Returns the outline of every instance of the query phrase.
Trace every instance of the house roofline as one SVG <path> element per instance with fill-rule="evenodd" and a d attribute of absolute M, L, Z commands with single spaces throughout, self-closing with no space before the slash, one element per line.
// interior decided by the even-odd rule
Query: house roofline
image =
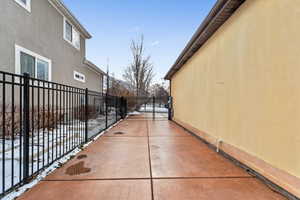
<path fill-rule="evenodd" d="M 86 64 L 88 68 L 92 70 L 93 71 L 97 71 L 95 72 L 99 73 L 103 75 L 106 75 L 106 73 L 100 69 L 100 68 L 90 61 L 86 59 L 84 60 L 84 64 Z"/>
<path fill-rule="evenodd" d="M 65 5 L 61 0 L 48 0 L 51 4 L 55 6 L 61 13 L 62 14 L 78 29 L 85 38 L 90 39 L 92 38 L 92 36 L 84 27 L 77 19 L 74 15 Z"/>
<path fill-rule="evenodd" d="M 199 50 L 207 41 L 230 17 L 246 0 L 218 0 L 208 15 L 199 27 L 185 47 L 175 62 L 164 77 L 165 79 L 170 80 L 175 73 Z"/>

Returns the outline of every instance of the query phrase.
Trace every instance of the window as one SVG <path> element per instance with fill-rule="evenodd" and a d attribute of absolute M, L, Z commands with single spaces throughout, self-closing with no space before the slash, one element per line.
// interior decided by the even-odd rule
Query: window
<path fill-rule="evenodd" d="M 65 21 L 65 36 L 66 40 L 69 40 L 67 41 L 72 42 L 73 39 L 72 34 L 72 25 L 67 21 Z"/>
<path fill-rule="evenodd" d="M 65 19 L 67 18 L 64 18 L 64 39 L 74 46 L 75 48 L 79 50 L 80 48 L 80 35 L 79 33 L 70 22 Z"/>
<path fill-rule="evenodd" d="M 29 73 L 30 77 L 48 81 L 51 81 L 51 60 L 48 59 L 17 45 L 15 47 L 15 53 L 16 73 L 18 74 Z"/>
<path fill-rule="evenodd" d="M 31 0 L 15 0 L 15 2 L 16 2 L 21 6 L 27 10 L 29 12 L 31 12 Z"/>
<path fill-rule="evenodd" d="M 74 79 L 81 82 L 85 83 L 85 75 L 82 74 L 76 71 L 74 71 Z"/>
<path fill-rule="evenodd" d="M 20 52 L 20 58 L 21 70 L 21 74 L 28 73 L 31 77 L 35 77 L 35 59 L 34 57 L 27 54 L 23 52 Z"/>
<path fill-rule="evenodd" d="M 50 79 L 48 78 L 49 76 L 48 74 L 49 70 L 49 63 L 45 61 L 38 59 L 37 60 L 37 78 L 39 79 L 46 80 Z"/>

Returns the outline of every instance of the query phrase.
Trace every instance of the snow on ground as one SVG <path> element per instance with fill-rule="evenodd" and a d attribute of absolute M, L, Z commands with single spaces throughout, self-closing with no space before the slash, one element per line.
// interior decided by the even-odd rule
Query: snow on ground
<path fill-rule="evenodd" d="M 29 167 L 30 171 L 30 175 L 40 170 L 51 163 L 62 155 L 83 143 L 85 139 L 84 122 L 77 120 L 73 120 L 66 124 L 61 124 L 55 129 L 48 131 L 47 130 L 36 132 L 30 138 L 30 150 L 30 162 Z M 13 140 L 0 140 L 0 191 L 2 191 L 3 183 L 3 177 L 2 170 L 4 164 L 5 176 L 5 190 L 6 190 L 12 187 L 23 179 L 23 139 L 18 137 Z M 91 138 L 101 132 L 105 129 L 105 116 L 100 115 L 95 119 L 88 120 L 88 138 Z M 112 125 L 116 120 L 115 112 L 108 115 L 108 126 Z M 4 143 L 4 159 L 3 156 L 3 141 Z"/>
<path fill-rule="evenodd" d="M 30 175 L 41 169 L 44 165 L 48 165 L 50 163 L 65 152 L 69 151 L 73 147 L 79 145 L 83 141 L 83 137 L 82 131 L 78 130 L 82 127 L 75 126 L 70 128 L 63 125 L 53 131 L 49 131 L 35 133 L 33 137 L 30 138 L 29 150 L 30 162 L 29 167 L 30 171 Z M 11 187 L 15 184 L 21 181 L 23 177 L 23 149 L 23 140 L 21 143 L 20 138 L 16 138 L 12 144 L 12 140 L 5 140 L 4 151 L 5 158 L 3 160 L 3 141 L 0 141 L 1 157 L 0 162 L 1 160 L 0 171 L 2 171 L 4 163 L 5 175 L 5 191 Z M 1 177 L 0 188 L 2 189 L 3 185 L 2 178 L 2 172 Z M 64 130 L 63 132 L 59 133 L 59 129 Z M 12 173 L 14 175 L 12 178 Z"/>
<path fill-rule="evenodd" d="M 128 115 L 141 115 L 141 113 L 137 111 L 133 111 L 133 112 L 128 113 Z"/>
<path fill-rule="evenodd" d="M 100 137 L 107 131 L 118 124 L 121 120 L 120 121 L 106 130 L 100 133 L 91 141 L 81 147 L 78 147 L 71 152 L 66 155 L 60 159 L 55 162 L 47 168 L 40 173 L 34 180 L 27 184 L 11 192 L 1 199 L 6 200 L 12 200 L 16 198 L 26 191 L 34 186 L 43 179 L 49 174 L 58 168 L 71 159 L 78 153 L 84 149 L 90 144 L 96 140 Z"/>
<path fill-rule="evenodd" d="M 151 104 L 144 104 L 144 106 L 143 104 L 139 110 L 139 112 L 153 112 L 153 105 Z M 164 107 L 164 104 L 155 104 L 154 111 L 157 112 L 166 112 L 167 114 L 168 110 L 168 109 Z"/>

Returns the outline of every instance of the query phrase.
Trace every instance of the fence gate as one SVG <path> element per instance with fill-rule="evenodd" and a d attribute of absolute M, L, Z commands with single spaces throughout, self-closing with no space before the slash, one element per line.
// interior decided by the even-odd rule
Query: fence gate
<path fill-rule="evenodd" d="M 168 96 L 154 97 L 148 97 L 142 96 L 144 97 L 128 97 L 126 98 L 127 102 L 127 109 L 128 113 L 131 118 L 146 118 L 158 120 L 167 120 L 169 116 L 169 103 L 168 103 L 170 98 Z"/>

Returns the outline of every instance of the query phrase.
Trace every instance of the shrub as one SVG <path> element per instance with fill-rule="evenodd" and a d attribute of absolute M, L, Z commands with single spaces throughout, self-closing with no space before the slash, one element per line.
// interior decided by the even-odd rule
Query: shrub
<path fill-rule="evenodd" d="M 59 112 L 59 109 L 50 107 L 49 111 L 46 109 L 34 107 L 30 110 L 29 121 L 30 134 L 33 135 L 32 131 L 38 131 L 42 129 L 49 131 L 54 129 L 59 124 L 63 121 L 65 114 L 63 111 Z M 10 105 L 6 105 L 4 111 L 0 109 L 0 137 L 3 138 L 3 134 L 5 131 L 5 138 L 10 139 L 14 136 L 19 136 L 21 132 L 22 128 L 21 122 L 24 122 L 24 116 L 22 116 L 22 112 L 18 106 L 11 107 Z M 3 118 L 3 114 L 5 118 L 5 123 Z"/>
<path fill-rule="evenodd" d="M 83 105 L 81 106 L 79 106 L 72 109 L 73 110 L 72 112 L 74 113 L 75 119 L 77 119 L 81 121 L 84 121 L 85 119 L 85 106 Z M 93 105 L 88 105 L 87 107 L 88 119 L 93 119 L 97 118 L 98 115 L 100 111 L 98 112 L 97 106 Z"/>

